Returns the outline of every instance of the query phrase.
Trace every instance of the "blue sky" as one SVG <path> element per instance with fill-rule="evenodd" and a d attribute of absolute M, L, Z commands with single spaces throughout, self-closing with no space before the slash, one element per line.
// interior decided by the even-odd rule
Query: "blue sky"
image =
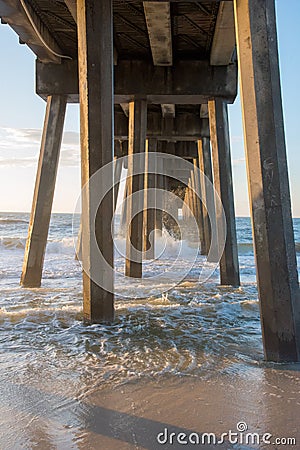
<path fill-rule="evenodd" d="M 34 56 L 27 46 L 19 44 L 17 35 L 6 25 L 0 25 L 0 56 L 1 60 L 0 85 L 1 96 L 0 119 L 0 211 L 30 211 L 39 149 L 40 136 L 44 118 L 45 104 L 35 93 Z M 289 165 L 293 212 L 294 216 L 300 217 L 300 178 L 298 174 L 300 163 L 298 128 L 300 93 L 298 86 L 300 67 L 299 53 L 300 37 L 300 0 L 294 0 L 285 0 L 276 0 L 282 87 L 288 159 Z M 73 211 L 80 189 L 79 146 L 79 117 L 77 105 L 68 105 L 60 164 L 53 208 L 55 212 Z M 241 114 L 239 99 L 229 107 L 230 117 L 231 141 L 236 209 L 237 215 L 249 215 L 249 211 Z"/>

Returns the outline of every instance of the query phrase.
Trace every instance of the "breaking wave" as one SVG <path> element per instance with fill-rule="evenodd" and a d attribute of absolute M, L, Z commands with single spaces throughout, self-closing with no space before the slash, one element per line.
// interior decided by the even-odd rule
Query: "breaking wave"
<path fill-rule="evenodd" d="M 47 247 L 47 253 L 54 254 L 68 254 L 75 251 L 74 248 L 73 238 L 64 238 L 60 240 L 48 240 Z M 22 237 L 0 237 L 0 249 L 9 250 L 24 250 L 26 243 L 26 238 Z"/>
<path fill-rule="evenodd" d="M 25 249 L 26 240 L 25 238 L 15 237 L 0 237 L 0 248 L 3 249 L 9 250 L 20 249 Z"/>
<path fill-rule="evenodd" d="M 48 240 L 47 247 L 47 253 L 68 254 L 72 251 L 74 252 L 74 243 L 73 238 L 69 238 L 56 239 L 52 239 Z M 18 236 L 20 237 L 0 237 L 0 249 L 11 250 L 16 250 L 25 249 L 26 242 L 26 238 Z M 248 243 L 243 242 L 238 244 L 238 251 L 240 255 L 244 256 L 249 255 L 253 255 L 253 244 L 248 242 Z M 168 235 L 167 241 L 165 242 L 167 253 L 170 253 L 170 256 L 173 256 L 174 251 L 174 247 L 177 249 L 181 241 L 176 241 Z M 116 245 L 119 251 L 122 249 L 121 254 L 125 251 L 125 240 L 117 238 L 116 241 Z M 295 243 L 296 252 L 300 255 L 300 241 Z M 190 244 L 186 247 L 190 248 Z"/>

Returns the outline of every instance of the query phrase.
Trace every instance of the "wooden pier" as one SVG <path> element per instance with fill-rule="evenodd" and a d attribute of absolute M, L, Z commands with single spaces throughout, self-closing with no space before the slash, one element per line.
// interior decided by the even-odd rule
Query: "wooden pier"
<path fill-rule="evenodd" d="M 81 157 L 82 186 L 86 186 L 96 172 L 128 151 L 127 218 L 138 205 L 129 199 L 146 186 L 169 188 L 168 181 L 161 176 L 134 175 L 134 155 L 151 151 L 167 151 L 170 147 L 175 155 L 188 159 L 212 181 L 222 201 L 227 223 L 227 234 L 224 252 L 220 262 L 221 284 L 236 286 L 240 284 L 232 180 L 227 104 L 235 101 L 239 77 L 242 106 L 250 202 L 265 357 L 271 361 L 300 361 L 300 299 L 292 221 L 282 108 L 275 13 L 275 0 L 193 0 L 151 1 L 129 0 L 0 0 L 1 23 L 10 25 L 19 36 L 20 43 L 27 44 L 36 55 L 36 91 L 46 102 L 46 112 L 29 229 L 21 280 L 23 287 L 40 287 L 66 107 L 66 103 L 80 103 Z M 103 200 L 95 218 L 94 213 L 97 196 L 92 187 L 86 189 L 82 201 L 82 256 L 84 264 L 106 281 L 100 287 L 87 272 L 83 274 L 84 318 L 87 323 L 110 322 L 114 319 L 113 276 L 97 258 L 91 234 L 95 231 L 96 241 L 106 262 L 113 267 L 113 240 L 111 234 L 111 222 L 115 207 L 114 192 L 110 191 Z M 127 237 L 126 276 L 142 277 L 143 236 L 148 239 L 153 227 L 162 229 L 160 205 L 157 211 L 136 215 L 129 225 Z M 206 209 L 194 198 L 192 185 L 199 187 L 205 196 L 207 185 L 192 171 L 187 177 L 185 201 L 196 217 L 199 225 L 203 255 L 208 253 L 211 239 L 211 226 Z M 141 194 L 138 207 L 143 207 L 144 198 Z M 113 163 L 111 164 L 111 181 L 114 177 Z M 120 167 L 114 172 L 120 175 Z"/>

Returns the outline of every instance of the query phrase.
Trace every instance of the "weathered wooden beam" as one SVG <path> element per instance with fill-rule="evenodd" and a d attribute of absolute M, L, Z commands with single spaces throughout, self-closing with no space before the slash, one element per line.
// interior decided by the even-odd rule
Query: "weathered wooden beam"
<path fill-rule="evenodd" d="M 224 0 L 185 0 L 185 3 L 197 3 L 201 5 L 201 3 L 217 3 L 223 1 L 224 1 Z M 182 0 L 168 0 L 172 3 L 182 3 Z M 140 0 L 130 0 L 132 4 L 133 3 L 140 3 Z M 157 0 L 157 3 L 164 2 L 166 1 L 164 0 Z M 228 2 L 232 2 L 234 0 L 225 0 L 227 3 Z M 151 0 L 145 0 L 147 2 Z"/>
<path fill-rule="evenodd" d="M 185 193 L 183 201 L 182 210 L 182 215 L 183 219 L 187 220 L 189 216 L 188 205 L 188 187 L 185 188 Z M 188 183 L 187 184 L 188 186 Z"/>
<path fill-rule="evenodd" d="M 153 64 L 157 66 L 171 66 L 173 62 L 172 47 L 171 15 L 170 14 L 170 3 L 168 2 L 146 1 L 148 2 L 143 2 L 145 16 L 148 32 L 152 55 Z"/>
<path fill-rule="evenodd" d="M 114 210 L 116 210 L 116 207 L 118 198 L 120 182 L 122 170 L 122 160 L 118 158 L 115 155 L 114 162 Z"/>
<path fill-rule="evenodd" d="M 175 104 L 162 104 L 161 107 L 163 117 L 170 117 L 174 118 L 176 113 L 175 106 Z"/>
<path fill-rule="evenodd" d="M 261 315 L 265 356 L 267 360 L 279 362 L 300 360 L 300 297 L 293 230 L 282 106 L 276 25 L 275 0 L 239 0 L 234 3 L 241 90 L 248 177 L 251 211 Z"/>
<path fill-rule="evenodd" d="M 113 110 L 112 106 L 113 88 L 113 29 L 112 0 L 77 0 L 78 44 L 80 83 L 81 173 L 83 193 L 82 198 L 82 249 L 83 273 L 83 313 L 85 322 L 90 323 L 111 322 L 114 317 L 114 292 L 112 220 L 114 211 L 113 188 L 106 192 L 105 179 L 113 180 Z M 93 176 L 107 164 L 105 177 Z"/>
<path fill-rule="evenodd" d="M 184 159 L 192 161 L 192 159 L 197 157 L 198 153 L 197 154 L 197 149 L 195 146 L 195 141 L 177 141 L 174 145 L 174 149 L 173 154 Z M 127 151 L 117 152 L 115 150 L 115 155 L 119 157 L 125 156 L 129 153 Z M 159 152 L 171 154 L 168 148 L 167 147 L 163 149 L 161 148 L 160 147 Z M 154 138 L 148 138 L 151 139 L 156 139 L 159 145 L 160 144 L 164 142 L 164 141 Z M 125 143 L 128 147 L 128 141 L 124 141 L 123 140 L 122 145 L 123 147 Z M 121 141 L 115 141 L 115 149 L 117 146 L 117 144 Z M 209 139 L 207 138 L 202 138 L 205 139 Z M 126 168 L 125 165 L 124 168 Z"/>
<path fill-rule="evenodd" d="M 156 235 L 161 237 L 163 226 L 163 193 L 165 177 L 164 172 L 163 162 L 162 158 L 156 158 L 156 168 L 157 170 L 155 182 L 156 190 L 156 196 L 155 201 L 156 205 L 155 224 Z M 161 152 L 161 148 L 158 148 L 159 152 Z"/>
<path fill-rule="evenodd" d="M 157 139 L 149 139 L 146 143 L 145 166 L 145 177 L 144 216 L 144 255 L 145 259 L 153 259 L 155 256 L 155 237 L 156 209 L 155 192 L 156 184 L 157 162 L 156 158 L 153 154 L 157 152 Z"/>
<path fill-rule="evenodd" d="M 199 104 L 204 103 L 209 99 L 213 97 L 219 97 L 225 99 L 230 102 L 235 99 L 237 92 L 237 66 L 234 64 L 227 66 L 211 67 L 207 61 L 178 61 L 171 67 L 162 67 L 154 66 L 145 61 L 120 61 L 115 70 L 115 102 L 120 103 L 128 101 L 137 95 L 145 95 L 149 102 L 160 104 L 168 103 Z"/>
<path fill-rule="evenodd" d="M 214 221 L 213 217 L 209 217 L 208 211 L 209 209 L 211 216 L 215 211 L 215 205 L 213 193 L 211 186 L 213 182 L 211 155 L 210 142 L 208 138 L 204 138 L 198 141 L 198 152 L 199 168 L 201 172 L 200 180 L 201 190 L 201 197 L 203 201 L 206 206 L 203 205 L 202 212 L 203 210 L 203 230 L 204 234 L 203 245 L 203 254 L 208 255 L 211 243 L 211 225 L 210 220 Z"/>
<path fill-rule="evenodd" d="M 223 1 L 220 4 L 217 18 L 213 40 L 210 57 L 210 64 L 214 66 L 221 66 L 230 64 L 232 61 L 232 57 L 235 47 L 235 34 L 234 15 L 233 2 Z"/>
<path fill-rule="evenodd" d="M 124 140 L 119 140 L 115 139 L 114 142 L 114 156 L 119 158 L 128 154 L 128 142 L 127 140 L 123 141 Z M 128 167 L 125 166 L 126 162 L 127 161 L 123 161 L 123 162 L 124 169 Z"/>
<path fill-rule="evenodd" d="M 191 169 L 190 165 L 185 162 L 187 161 L 180 160 L 177 158 L 170 158 L 167 154 L 166 157 L 162 156 L 162 158 L 164 165 L 164 170 L 167 175 L 171 170 L 186 170 L 190 171 Z M 166 148 L 163 148 L 161 153 L 167 153 Z M 179 143 L 175 145 L 175 149 L 177 148 L 176 147 Z M 188 145 L 189 148 L 191 148 L 191 145 Z M 195 145 L 193 142 L 193 147 L 195 147 Z M 192 156 L 191 159 L 193 159 Z"/>
<path fill-rule="evenodd" d="M 77 0 L 64 0 L 64 1 L 70 12 L 76 24 L 77 24 Z M 117 63 L 118 57 L 118 53 L 115 47 L 115 45 L 113 49 L 114 65 L 118 64 Z"/>
<path fill-rule="evenodd" d="M 0 15 L 3 21 L 5 21 L 19 36 L 22 42 L 26 43 L 31 50 L 37 55 L 38 59 L 44 63 L 60 63 L 62 59 L 45 47 L 29 20 L 23 7 L 19 0 L 0 0 Z M 61 54 L 62 52 L 54 38 L 50 33 L 48 29 L 37 15 L 28 2 L 26 2 L 26 6 L 35 25 L 39 33 L 50 48 L 56 53 Z M 55 94 L 50 92 L 49 91 L 48 95 Z"/>
<path fill-rule="evenodd" d="M 142 99 L 138 99 L 129 104 L 129 135 L 128 158 L 128 176 L 129 178 L 127 190 L 127 219 L 126 250 L 125 275 L 130 277 L 141 278 L 142 274 L 143 231 L 143 211 L 144 189 L 144 177 L 143 172 L 139 173 L 139 169 L 145 169 L 140 167 L 141 163 L 141 159 L 135 157 L 135 155 L 145 152 L 147 119 L 147 102 Z"/>
<path fill-rule="evenodd" d="M 148 113 L 146 138 L 155 138 L 158 140 L 163 140 L 172 142 L 179 141 L 196 141 L 202 137 L 209 137 L 210 135 L 208 119 L 199 119 L 198 114 L 188 113 L 180 113 L 174 118 L 171 128 L 167 118 L 163 118 L 160 113 L 153 112 Z M 123 141 L 128 139 L 128 120 L 122 112 L 115 112 L 114 119 L 114 133 L 115 139 Z"/>
<path fill-rule="evenodd" d="M 193 158 L 194 169 L 193 174 L 195 190 L 194 194 L 195 196 L 197 216 L 196 219 L 199 230 L 199 234 L 201 246 L 201 254 L 206 256 L 206 245 L 204 231 L 204 208 L 203 204 L 201 200 L 202 193 L 201 186 L 201 178 L 199 170 L 199 162 L 198 158 Z"/>
<path fill-rule="evenodd" d="M 120 104 L 129 102 L 140 96 L 147 99 L 148 103 L 165 104 L 171 103 L 178 104 L 200 104 L 205 103 L 212 98 L 221 98 L 229 102 L 233 102 L 237 94 L 237 64 L 226 66 L 211 66 L 207 61 L 178 61 L 171 67 L 160 67 L 146 61 L 130 61 L 122 60 L 115 66 L 114 81 L 114 102 Z M 68 102 L 78 102 L 78 69 L 75 61 L 65 61 L 59 65 L 41 63 L 37 61 L 36 66 L 36 91 L 40 96 L 45 98 L 49 93 L 68 95 Z"/>
<path fill-rule="evenodd" d="M 192 207 L 192 214 L 198 227 L 198 233 L 200 230 L 201 222 L 200 217 L 199 202 L 198 204 L 197 197 L 197 193 L 196 195 L 197 190 L 195 176 L 194 170 L 190 170 L 190 192 Z M 199 236 L 200 238 L 200 234 L 199 232 Z M 201 237 L 200 240 L 201 242 Z"/>
<path fill-rule="evenodd" d="M 66 105 L 66 99 L 59 96 L 52 96 L 48 98 L 42 139 L 32 206 L 31 214 L 21 279 L 21 284 L 25 287 L 40 287 L 41 282 L 44 258 L 47 241 L 56 177 L 62 137 Z"/>
<path fill-rule="evenodd" d="M 179 157 L 189 160 L 193 160 L 191 159 L 198 157 L 197 148 L 194 141 L 193 142 L 187 141 L 182 141 L 180 142 L 176 142 L 175 145 L 175 150 L 174 154 Z"/>
<path fill-rule="evenodd" d="M 236 230 L 234 201 L 232 175 L 230 147 L 228 116 L 227 105 L 220 100 L 211 100 L 208 104 L 211 133 L 212 154 L 214 179 L 214 186 L 221 200 L 225 214 L 226 220 L 226 238 L 224 251 L 221 257 L 220 264 L 220 280 L 222 285 L 226 285 L 239 286 L 240 282 L 239 273 Z M 217 214 L 218 236 L 219 244 L 224 235 L 224 231 L 220 225 L 220 212 L 218 209 Z"/>
<path fill-rule="evenodd" d="M 208 112 L 208 105 L 206 102 L 205 104 L 201 104 L 200 107 L 200 118 L 203 119 L 203 118 L 207 119 L 209 117 Z"/>
<path fill-rule="evenodd" d="M 77 22 L 77 0 L 64 0 L 64 1 L 70 12 L 76 24 Z"/>
<path fill-rule="evenodd" d="M 195 142 L 194 138 L 192 141 L 174 141 L 174 149 L 173 154 L 188 160 L 193 160 L 192 159 L 197 157 L 198 155 L 197 147 L 195 146 Z M 115 140 L 114 143 L 114 156 L 119 157 L 126 156 L 128 153 L 128 142 L 126 139 L 125 141 Z M 149 139 L 156 139 L 159 146 L 158 151 L 163 153 L 164 152 L 170 154 L 170 148 L 166 147 L 161 148 L 161 144 L 165 143 L 164 139 L 150 137 Z M 126 163 L 128 162 L 124 161 L 124 168 L 127 169 Z M 208 138 L 202 138 L 205 139 L 210 139 Z"/>
<path fill-rule="evenodd" d="M 118 232 L 119 236 L 126 237 L 127 214 L 127 209 L 128 207 L 127 202 L 128 190 L 129 180 L 130 182 L 128 175 L 127 175 L 125 183 L 124 193 L 123 198 L 121 211 L 120 216 L 120 225 L 119 230 Z"/>
<path fill-rule="evenodd" d="M 121 103 L 120 105 L 126 117 L 129 117 L 129 104 L 127 103 Z"/>

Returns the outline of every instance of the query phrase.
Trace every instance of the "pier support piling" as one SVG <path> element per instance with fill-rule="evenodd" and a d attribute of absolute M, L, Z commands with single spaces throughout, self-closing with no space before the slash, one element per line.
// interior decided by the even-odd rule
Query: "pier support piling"
<path fill-rule="evenodd" d="M 185 196 L 184 200 L 185 204 L 185 218 L 187 222 L 187 226 L 189 227 L 189 226 L 194 214 L 194 206 L 193 195 L 191 185 L 192 187 L 192 182 L 191 177 L 189 177 L 185 191 Z"/>
<path fill-rule="evenodd" d="M 163 224 L 163 200 L 164 180 L 165 176 L 163 173 L 164 168 L 163 165 L 163 161 L 160 157 L 156 159 L 156 166 L 157 170 L 155 184 L 156 182 L 156 196 L 155 203 L 156 201 L 155 223 L 156 235 L 159 236 L 163 235 L 162 234 Z"/>
<path fill-rule="evenodd" d="M 128 179 L 127 206 L 127 218 L 126 249 L 125 275 L 130 277 L 141 278 L 142 274 L 143 231 L 143 214 L 144 192 L 144 168 L 145 158 L 136 159 L 134 155 L 141 153 L 145 154 L 147 123 L 147 102 L 143 99 L 137 99 L 129 103 L 129 131 L 128 154 Z"/>
<path fill-rule="evenodd" d="M 129 182 L 128 175 L 127 173 L 125 184 L 123 198 L 122 207 L 121 209 L 120 220 L 119 235 L 123 237 L 127 236 L 126 235 L 127 214 L 127 205 L 128 185 Z"/>
<path fill-rule="evenodd" d="M 112 0 L 77 0 L 78 50 L 80 103 L 81 155 L 82 187 L 87 186 L 82 197 L 82 241 L 83 275 L 83 306 L 84 322 L 91 323 L 111 322 L 114 318 L 113 267 L 113 240 L 111 228 L 114 208 L 113 189 L 107 192 L 98 208 L 98 204 L 105 188 L 104 180 L 100 179 L 91 185 L 90 180 L 93 175 L 104 166 L 113 161 L 113 38 L 112 30 L 113 24 Z M 113 181 L 113 164 L 109 165 L 111 174 L 105 173 L 105 177 L 109 176 Z"/>
<path fill-rule="evenodd" d="M 185 188 L 183 201 L 182 208 L 182 220 L 186 220 L 187 216 L 187 209 L 186 205 L 187 197 L 187 189 Z"/>
<path fill-rule="evenodd" d="M 265 358 L 270 361 L 300 361 L 300 299 L 292 220 L 284 130 L 279 68 L 275 10 L 275 0 L 234 0 L 236 36 L 239 62 L 241 94 L 244 128 L 250 202 L 260 304 Z"/>
<path fill-rule="evenodd" d="M 21 278 L 21 284 L 25 287 L 40 287 L 41 282 L 44 258 L 47 241 L 52 206 L 58 165 L 66 107 L 66 97 L 54 95 L 48 97 L 39 159 L 31 213 L 27 240 Z"/>
<path fill-rule="evenodd" d="M 227 104 L 221 100 L 216 99 L 208 102 L 210 129 L 212 148 L 214 179 L 214 185 L 216 190 L 219 195 L 225 212 L 227 228 L 225 246 L 223 254 L 220 261 L 220 281 L 222 285 L 226 285 L 239 286 L 240 283 L 237 244 L 236 231 L 234 202 L 233 191 L 229 133 L 228 115 Z M 218 230 L 218 240 L 222 233 L 219 226 L 220 222 L 220 211 L 216 211 L 216 215 Z"/>
<path fill-rule="evenodd" d="M 155 198 L 154 199 L 155 194 L 154 190 L 156 186 L 156 159 L 154 155 L 157 150 L 157 139 L 148 139 L 146 145 L 145 176 L 144 219 L 144 250 L 146 259 L 153 259 L 155 255 L 155 232 L 154 234 L 156 219 Z M 150 233 L 151 235 L 151 242 L 150 239 Z M 149 152 L 151 155 L 149 158 Z"/>
<path fill-rule="evenodd" d="M 190 191 L 191 205 L 192 215 L 194 218 L 198 226 L 198 207 L 195 190 L 196 190 L 195 183 L 195 177 L 194 170 L 191 170 L 190 173 Z"/>
<path fill-rule="evenodd" d="M 75 260 L 80 261 L 82 261 L 82 221 L 80 220 L 79 230 L 78 233 L 76 245 L 75 258 Z"/>

